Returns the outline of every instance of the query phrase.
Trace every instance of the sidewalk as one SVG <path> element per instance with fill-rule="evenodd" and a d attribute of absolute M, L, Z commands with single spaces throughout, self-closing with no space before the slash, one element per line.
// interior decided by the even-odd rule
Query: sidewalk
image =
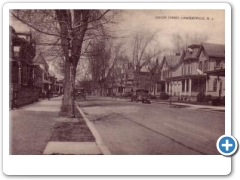
<path fill-rule="evenodd" d="M 67 118 L 58 116 L 62 101 L 62 97 L 57 97 L 50 100 L 41 100 L 40 102 L 22 107 L 23 108 L 15 109 L 10 111 L 10 154 L 15 155 L 30 155 L 53 154 L 102 154 L 85 122 L 79 113 L 76 118 Z"/>
<path fill-rule="evenodd" d="M 225 107 L 223 106 L 218 106 L 202 105 L 198 105 L 186 103 L 180 102 L 182 103 L 177 102 L 173 102 L 170 104 L 180 106 L 187 106 L 192 109 L 210 110 L 219 111 L 225 111 Z M 169 100 L 167 101 L 161 101 L 151 100 L 152 103 L 161 104 L 163 104 L 170 105 Z"/>
<path fill-rule="evenodd" d="M 223 106 L 219 106 L 203 105 L 198 105 L 192 104 L 181 102 L 182 103 L 178 102 L 172 102 L 172 105 L 175 106 L 184 106 L 193 109 L 197 109 L 211 111 L 216 111 L 223 112 L 225 111 L 225 107 Z M 170 105 L 169 100 L 162 100 L 156 99 L 158 100 L 152 99 L 150 99 L 151 103 L 156 104 L 161 104 Z M 118 101 L 122 101 L 129 102 L 132 100 L 129 98 L 122 98 L 116 97 L 118 98 L 107 97 L 103 97 L 101 98 L 106 98 Z"/>

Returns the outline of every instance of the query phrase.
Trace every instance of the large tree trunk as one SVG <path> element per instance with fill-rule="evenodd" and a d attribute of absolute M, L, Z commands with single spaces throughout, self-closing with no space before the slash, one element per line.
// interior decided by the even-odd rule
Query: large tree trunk
<path fill-rule="evenodd" d="M 55 10 L 57 17 L 61 30 L 61 42 L 64 54 L 65 54 L 65 83 L 64 90 L 63 105 L 64 109 L 69 111 L 68 112 L 72 115 L 69 116 L 74 117 L 74 107 L 73 100 L 75 81 L 76 74 L 76 70 L 81 53 L 82 45 L 86 30 L 87 30 L 89 14 L 89 10 L 72 10 L 74 11 L 66 10 Z"/>
<path fill-rule="evenodd" d="M 72 98 L 71 100 L 71 95 L 70 86 L 71 88 L 70 79 L 70 65 L 69 61 L 66 61 L 65 64 L 65 79 L 64 77 L 65 81 L 64 91 L 63 104 L 65 106 L 69 106 L 71 102 Z"/>

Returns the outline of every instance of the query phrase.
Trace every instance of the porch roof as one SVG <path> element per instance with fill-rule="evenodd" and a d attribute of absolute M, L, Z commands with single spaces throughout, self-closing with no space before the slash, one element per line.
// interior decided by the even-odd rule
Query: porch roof
<path fill-rule="evenodd" d="M 190 79 L 205 79 L 207 76 L 207 74 L 202 74 L 204 75 L 185 75 L 177 76 L 170 78 L 166 79 L 166 81 L 177 80 L 181 80 L 188 79 L 192 78 Z"/>
<path fill-rule="evenodd" d="M 206 72 L 208 76 L 209 75 L 220 76 L 225 77 L 225 69 L 217 69 L 219 70 L 208 71 Z"/>
<path fill-rule="evenodd" d="M 51 82 L 47 80 L 43 79 L 43 83 L 46 84 L 51 84 Z"/>

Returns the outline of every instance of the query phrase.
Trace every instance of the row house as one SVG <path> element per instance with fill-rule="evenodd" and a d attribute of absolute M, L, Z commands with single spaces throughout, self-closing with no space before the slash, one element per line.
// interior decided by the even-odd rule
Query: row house
<path fill-rule="evenodd" d="M 165 89 L 165 85 L 161 80 L 161 72 L 159 62 L 160 57 L 158 57 L 155 61 L 153 60 L 146 66 L 147 68 L 145 75 L 146 77 L 145 82 L 147 79 L 148 83 L 145 83 L 145 87 L 143 86 L 141 86 L 145 89 L 148 89 L 150 94 L 155 96 L 159 96 L 163 89 L 164 87 Z"/>
<path fill-rule="evenodd" d="M 204 43 L 201 48 L 199 58 L 199 69 L 202 73 L 207 75 L 206 84 L 206 88 L 205 93 L 214 96 L 225 96 L 225 45 L 211 44 Z"/>
<path fill-rule="evenodd" d="M 134 74 L 135 72 L 133 63 L 129 62 L 131 63 L 128 63 L 126 71 L 123 75 L 122 73 L 123 81 L 123 93 L 129 93 L 133 91 L 134 85 Z"/>
<path fill-rule="evenodd" d="M 120 93 L 127 94 L 131 94 L 134 90 L 139 88 L 142 89 L 148 89 L 150 94 L 155 95 L 159 95 L 160 93 L 160 89 L 163 88 L 159 85 L 160 75 L 160 70 L 158 60 L 157 58 L 156 60 L 149 63 L 138 69 L 137 65 L 135 65 L 131 62 L 128 63 L 126 67 L 123 68 L 121 74 L 118 78 L 118 91 L 116 91 L 116 94 L 122 94 Z"/>
<path fill-rule="evenodd" d="M 183 60 L 183 54 L 182 54 L 178 53 L 180 54 L 169 55 L 165 55 L 163 59 L 161 65 L 160 63 L 161 75 L 160 79 L 161 81 L 161 86 L 164 88 L 161 88 L 161 92 L 165 92 L 169 94 L 172 93 L 172 95 L 180 95 L 181 93 L 182 85 L 182 79 L 181 74 L 182 76 L 182 70 L 180 67 Z M 171 90 L 174 89 L 174 91 Z"/>
<path fill-rule="evenodd" d="M 49 72 L 49 67 L 46 61 L 41 52 L 34 58 L 33 63 L 35 67 L 39 67 L 34 69 L 36 71 L 37 69 L 41 70 L 38 72 L 40 73 L 39 82 L 41 82 L 41 84 L 39 85 L 41 89 L 41 94 L 44 96 L 46 96 L 46 93 L 50 87 L 51 83 L 49 79 L 50 76 L 48 70 Z"/>
<path fill-rule="evenodd" d="M 14 28 L 10 26 L 9 29 L 9 41 L 9 61 L 10 75 L 9 73 L 10 81 L 10 100 L 10 106 L 11 108 L 20 106 L 34 102 L 38 100 L 39 88 L 35 85 L 35 81 L 34 77 L 37 77 L 39 74 L 39 72 L 34 73 L 34 68 L 32 63 L 35 56 L 36 50 L 36 44 L 32 37 L 31 32 L 21 32 L 23 33 L 16 32 Z"/>
<path fill-rule="evenodd" d="M 203 43 L 201 44 L 193 44 L 188 46 L 187 49 L 179 53 L 163 56 L 160 65 L 158 61 L 159 57 L 154 61 L 147 64 L 138 71 L 136 66 L 134 66 L 130 61 L 119 77 L 116 85 L 115 92 L 116 94 L 127 93 L 131 93 L 134 89 L 138 88 L 149 89 L 150 94 L 158 96 L 163 92 L 182 100 L 196 100 L 198 93 L 202 92 L 206 95 L 216 96 L 225 96 L 225 46 L 216 44 Z"/>
<path fill-rule="evenodd" d="M 53 78 L 51 83 L 51 76 L 48 72 L 48 66 L 45 60 L 41 54 L 36 57 L 36 42 L 33 40 L 31 32 L 16 32 L 14 28 L 10 26 L 9 31 L 10 38 L 9 51 L 10 83 L 10 106 L 11 108 L 20 106 L 38 101 L 39 97 L 40 96 L 45 93 L 50 84 L 52 84 L 56 80 Z"/>
<path fill-rule="evenodd" d="M 17 33 L 14 28 L 10 26 L 10 41 L 9 54 L 10 76 L 11 86 L 18 88 L 25 87 L 32 85 L 33 81 L 31 74 L 32 74 L 32 62 L 35 56 L 36 50 L 36 44 L 32 38 L 32 37 L 31 33 Z"/>
<path fill-rule="evenodd" d="M 39 78 L 39 80 L 35 82 L 41 82 L 39 85 L 40 89 L 41 87 L 41 92 L 42 96 L 46 96 L 47 95 L 47 91 L 50 90 L 54 93 L 61 94 L 63 93 L 63 86 L 61 81 L 57 81 L 57 79 L 54 74 L 55 73 L 49 70 L 49 66 L 42 54 L 41 51 L 33 60 L 33 65 L 37 68 L 34 68 L 34 71 L 38 71 L 40 75 Z"/>
<path fill-rule="evenodd" d="M 134 72 L 135 72 L 133 64 L 131 62 L 126 65 L 119 68 L 115 68 L 114 71 L 114 78 L 113 83 L 112 83 L 110 88 L 112 88 L 112 93 L 116 95 L 125 94 L 131 93 L 133 91 L 134 85 Z"/>
<path fill-rule="evenodd" d="M 63 84 L 64 84 L 63 80 L 56 80 L 55 88 L 55 92 L 60 95 L 63 94 L 64 90 Z"/>
<path fill-rule="evenodd" d="M 207 95 L 218 96 L 224 96 L 225 94 L 225 47 L 226 46 L 222 45 L 204 43 L 200 45 L 195 44 L 188 46 L 188 48 L 180 54 L 164 56 L 163 60 L 160 66 L 161 72 L 161 80 L 162 84 L 165 83 L 165 87 L 164 91 L 169 94 L 183 100 L 195 100 L 199 92 L 203 92 Z"/>

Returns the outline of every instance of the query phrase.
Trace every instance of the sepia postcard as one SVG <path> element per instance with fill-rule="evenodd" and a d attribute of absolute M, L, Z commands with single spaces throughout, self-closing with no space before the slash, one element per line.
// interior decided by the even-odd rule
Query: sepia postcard
<path fill-rule="evenodd" d="M 47 4 L 53 9 L 45 8 L 44 3 L 34 4 L 28 4 L 27 8 L 22 4 L 12 3 L 4 7 L 5 24 L 4 29 L 5 42 L 9 44 L 4 52 L 4 57 L 9 58 L 9 63 L 3 67 L 9 69 L 9 77 L 4 95 L 5 101 L 9 106 L 7 110 L 9 122 L 4 124 L 6 136 L 4 154 L 18 165 L 20 159 L 30 163 L 32 157 L 39 162 L 44 160 L 55 165 L 62 160 L 67 164 L 76 160 L 87 163 L 82 172 L 77 171 L 76 166 L 71 170 L 56 173 L 89 175 L 89 161 L 100 167 L 102 162 L 110 168 L 109 172 L 95 168 L 93 174 L 104 174 L 113 175 L 120 174 L 120 168 L 125 175 L 150 175 L 169 174 L 169 169 L 174 168 L 172 174 L 228 174 L 231 169 L 231 159 L 225 157 L 220 154 L 228 155 L 228 151 L 235 152 L 237 148 L 237 140 L 223 142 L 218 139 L 225 134 L 231 134 L 231 65 L 231 7 L 226 4 L 191 4 L 131 3 L 127 4 L 121 3 Z M 26 171 L 8 170 L 9 174 L 26 174 Z M 226 163 L 223 168 L 214 169 L 215 165 L 221 163 Z M 191 172 L 184 170 L 181 163 L 190 168 Z M 53 155 L 57 155 L 56 162 L 52 162 Z M 50 173 L 54 174 L 58 171 L 54 170 Z M 219 143 L 225 143 L 218 148 Z M 205 162 L 205 168 L 200 164 Z M 221 152 L 222 146 L 226 149 Z M 115 164 L 117 168 L 111 169 Z M 160 164 L 156 162 L 167 162 Z M 133 170 L 128 170 L 134 166 Z M 46 172 L 44 167 L 42 172 Z"/>

